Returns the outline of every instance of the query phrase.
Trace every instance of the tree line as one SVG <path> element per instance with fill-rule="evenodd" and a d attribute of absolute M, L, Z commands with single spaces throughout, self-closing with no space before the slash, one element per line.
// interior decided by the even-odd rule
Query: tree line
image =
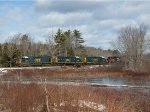
<path fill-rule="evenodd" d="M 19 58 L 26 56 L 30 57 L 31 56 L 66 56 L 81 56 L 86 55 L 86 51 L 84 45 L 83 47 L 84 40 L 81 36 L 81 35 L 80 31 L 75 29 L 76 30 L 70 31 L 72 30 L 63 31 L 60 29 L 59 28 L 55 35 L 54 36 L 52 31 L 48 36 L 47 35 L 46 42 L 36 42 L 27 34 L 23 34 L 19 33 L 7 38 L 6 42 L 2 44 L 0 44 L 0 66 L 10 66 L 10 67 L 15 65 L 15 61 Z"/>
<path fill-rule="evenodd" d="M 7 39 L 5 43 L 1 44 L 0 45 L 0 66 L 10 66 L 10 67 L 15 65 L 15 60 L 24 56 L 52 56 L 50 57 L 57 56 L 81 56 L 79 57 L 88 56 L 103 56 L 107 58 L 107 57 L 112 56 L 120 56 L 122 57 L 124 61 L 124 65 L 125 69 L 136 71 L 138 71 L 141 69 L 145 51 L 147 47 L 150 47 L 150 42 L 148 30 L 148 26 L 144 24 L 142 24 L 138 26 L 129 25 L 121 28 L 118 33 L 118 37 L 116 41 L 112 45 L 115 46 L 115 50 L 104 50 L 100 48 L 96 48 L 87 46 L 84 45 L 84 40 L 80 31 L 75 29 L 76 30 L 71 31 L 71 30 L 64 31 L 60 29 L 58 29 L 56 33 L 50 32 L 45 39 L 47 41 L 45 42 L 35 42 L 33 38 L 27 34 L 20 34 L 22 33 L 15 34 Z"/>
<path fill-rule="evenodd" d="M 79 57 L 88 56 L 104 56 L 106 57 L 119 54 L 117 50 L 117 53 L 116 50 L 104 50 L 100 48 L 96 48 L 87 46 L 84 45 L 85 40 L 82 37 L 82 35 L 80 31 L 75 29 L 76 30 L 71 31 L 71 30 L 64 31 L 60 29 L 59 28 L 55 34 L 54 35 L 53 31 L 48 34 L 45 39 L 45 42 L 35 42 L 35 41 L 31 36 L 27 34 L 23 34 L 19 33 L 13 35 L 7 38 L 7 39 L 4 44 L 0 44 L 0 66 L 7 67 L 15 66 L 15 61 L 20 58 L 24 56 L 29 56 L 27 57 L 34 56 L 52 56 L 50 57 L 57 56 L 81 56 Z"/>

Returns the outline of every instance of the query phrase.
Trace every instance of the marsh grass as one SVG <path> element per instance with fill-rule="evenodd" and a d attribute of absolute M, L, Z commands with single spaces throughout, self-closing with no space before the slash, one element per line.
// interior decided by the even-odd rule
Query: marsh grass
<path fill-rule="evenodd" d="M 46 112 L 46 99 L 45 95 L 44 86 L 46 86 L 48 93 L 48 100 L 49 108 L 50 112 L 63 112 L 61 111 L 70 112 L 122 112 L 149 112 L 150 110 L 150 100 L 149 98 L 150 94 L 150 90 L 147 90 L 146 94 L 142 91 L 139 91 L 127 89 L 101 88 L 94 87 L 88 86 L 83 86 L 57 85 L 47 85 L 27 84 L 14 83 L 9 86 L 6 84 L 0 84 L 0 104 L 3 104 L 6 108 L 11 110 L 11 112 Z M 99 107 L 101 105 L 104 107 Z"/>
<path fill-rule="evenodd" d="M 7 77 L 12 76 L 21 77 L 19 76 L 28 77 L 50 77 L 54 78 L 59 77 L 69 78 L 74 77 L 95 77 L 112 76 L 117 76 L 126 77 L 143 76 L 150 77 L 150 73 L 149 72 L 145 73 L 147 72 L 140 72 L 126 71 L 110 69 L 105 67 L 94 67 L 96 68 L 88 67 L 75 68 L 73 67 L 67 67 L 69 68 L 52 69 L 48 68 L 40 69 L 21 69 L 9 71 L 6 75 L 3 76 Z"/>
<path fill-rule="evenodd" d="M 80 68 L 68 67 L 57 69 L 49 69 L 51 68 L 40 69 L 26 70 L 28 69 L 16 70 L 8 71 L 8 73 L 0 77 L 6 78 L 13 77 L 19 80 L 15 83 L 9 83 L 11 82 L 6 83 L 0 82 L 0 103 L 4 108 L 2 109 L 11 110 L 8 112 L 49 112 L 47 111 L 54 112 L 150 112 L 150 89 L 139 89 L 139 90 L 123 88 L 119 88 L 97 87 L 81 85 L 76 86 L 74 85 L 57 85 L 44 83 L 40 84 L 34 83 L 25 84 L 21 83 L 21 78 L 33 78 L 38 80 L 42 79 L 51 78 L 62 78 L 66 79 L 79 78 L 85 79 L 93 77 L 117 76 L 120 77 L 139 77 L 143 76 L 150 77 L 150 73 L 138 73 L 130 71 L 114 70 L 108 68 L 100 67 L 84 67 Z"/>

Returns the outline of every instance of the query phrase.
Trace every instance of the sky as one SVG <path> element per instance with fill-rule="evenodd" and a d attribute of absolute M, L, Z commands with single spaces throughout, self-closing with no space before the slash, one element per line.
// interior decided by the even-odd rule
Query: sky
<path fill-rule="evenodd" d="M 60 27 L 63 31 L 76 29 L 80 30 L 85 41 L 85 45 L 104 49 L 111 49 L 114 47 L 110 43 L 117 39 L 119 29 L 128 25 L 138 25 L 142 23 L 149 25 L 150 23 L 150 1 L 146 0 L 145 1 L 141 0 L 103 0 L 46 0 L 0 0 L 0 41 L 1 43 L 5 42 L 8 37 L 13 35 L 17 33 L 28 34 L 36 41 L 45 42 L 47 35 L 53 31 L 55 33 Z"/>

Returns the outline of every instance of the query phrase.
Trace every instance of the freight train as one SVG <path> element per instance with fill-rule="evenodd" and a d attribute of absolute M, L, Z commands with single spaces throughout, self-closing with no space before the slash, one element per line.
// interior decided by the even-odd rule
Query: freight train
<path fill-rule="evenodd" d="M 25 56 L 21 58 L 16 61 L 16 66 L 41 66 L 56 65 L 61 65 L 59 66 L 68 65 L 80 66 L 83 65 L 99 65 L 106 64 L 107 62 L 107 60 L 103 57 L 80 57 L 76 56 L 72 57 L 66 57 L 62 56 L 52 57 L 46 56 L 30 57 Z"/>

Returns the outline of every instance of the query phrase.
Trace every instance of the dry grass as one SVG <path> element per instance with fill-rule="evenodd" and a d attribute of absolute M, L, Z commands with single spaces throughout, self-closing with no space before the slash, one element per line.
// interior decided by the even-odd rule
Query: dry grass
<path fill-rule="evenodd" d="M 2 77 L 11 77 L 9 76 L 17 77 L 21 77 L 32 78 L 30 77 L 39 78 L 48 78 L 46 77 L 53 78 L 68 78 L 66 79 L 71 78 L 83 78 L 100 77 L 112 76 L 125 77 L 135 77 L 135 76 L 139 77 L 144 76 L 150 78 L 150 71 L 149 73 L 141 72 L 124 71 L 111 69 L 104 67 L 94 67 L 96 68 L 90 67 L 83 67 L 79 68 L 67 67 L 68 68 L 52 69 L 48 68 L 40 69 L 35 69 L 31 70 L 33 69 L 27 70 L 28 69 L 16 70 L 10 71 Z"/>
<path fill-rule="evenodd" d="M 50 112 L 150 112 L 150 89 L 140 89 L 139 90 L 123 88 L 110 88 L 86 86 L 82 85 L 78 86 L 68 85 L 45 85 L 31 84 L 11 83 L 4 83 L 0 82 L 0 109 L 3 105 L 3 109 L 7 109 L 12 112 L 47 112 L 46 107 L 46 101 L 48 101 Z M 77 77 L 78 78 L 103 77 L 108 76 L 131 77 L 131 78 L 136 76 L 140 77 L 141 76 L 145 76 L 150 78 L 150 73 L 137 73 L 130 71 L 126 71 L 118 70 L 102 67 L 92 68 L 94 67 L 85 67 L 79 68 L 65 67 L 67 68 L 55 69 L 43 69 L 25 70 L 27 69 L 9 71 L 9 72 L 1 77 L 7 78 L 12 77 L 18 78 L 22 77 L 31 78 L 73 78 Z M 48 93 L 44 92 L 46 87 L 47 92 Z M 45 97 L 48 96 L 48 99 Z"/>
<path fill-rule="evenodd" d="M 142 70 L 144 72 L 149 72 L 150 74 L 150 58 L 148 61 L 146 60 L 143 61 Z"/>
<path fill-rule="evenodd" d="M 147 92 L 143 92 L 143 90 L 137 90 L 121 89 L 105 88 L 101 88 L 86 86 L 80 86 L 60 85 L 62 86 L 54 85 L 39 85 L 33 84 L 25 85 L 21 84 L 17 83 L 19 84 L 10 84 L 8 87 L 8 84 L 0 84 L 0 104 L 4 104 L 2 105 L 7 109 L 11 110 L 11 112 L 46 112 L 46 94 L 44 91 L 44 87 L 46 87 L 48 92 L 48 100 L 50 111 L 51 112 L 104 112 L 150 112 L 150 100 L 149 98 L 150 94 L 150 90 L 145 91 Z M 101 105 L 105 107 L 101 107 L 97 107 Z M 102 108 L 102 110 L 97 110 L 100 108 Z M 90 106 L 87 105 L 90 104 Z"/>

